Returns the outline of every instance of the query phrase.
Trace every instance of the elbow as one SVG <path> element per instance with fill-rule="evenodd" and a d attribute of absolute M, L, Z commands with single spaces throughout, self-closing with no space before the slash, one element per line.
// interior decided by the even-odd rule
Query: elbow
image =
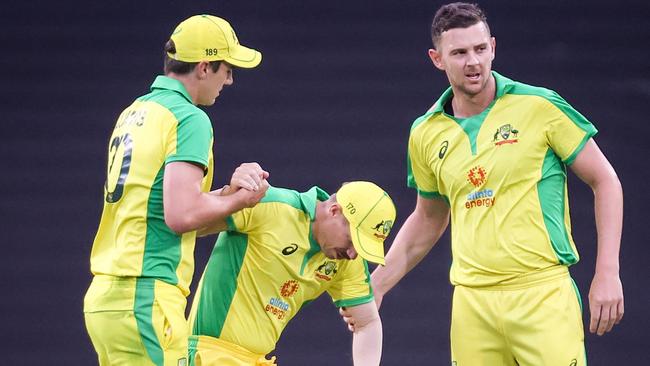
<path fill-rule="evenodd" d="M 363 319 L 355 324 L 354 329 L 354 334 L 362 333 L 366 330 L 372 330 L 381 332 L 382 328 L 382 324 L 380 316 L 377 313 L 377 315 L 367 319 Z"/>
<path fill-rule="evenodd" d="M 179 235 L 195 230 L 193 226 L 190 218 L 186 215 L 179 215 L 169 214 L 165 213 L 165 224 L 174 232 Z"/>
<path fill-rule="evenodd" d="M 619 178 L 615 171 L 612 169 L 606 174 L 604 174 L 591 182 L 587 182 L 595 193 L 600 191 L 604 191 L 612 193 L 619 192 L 622 194 L 622 185 Z"/>

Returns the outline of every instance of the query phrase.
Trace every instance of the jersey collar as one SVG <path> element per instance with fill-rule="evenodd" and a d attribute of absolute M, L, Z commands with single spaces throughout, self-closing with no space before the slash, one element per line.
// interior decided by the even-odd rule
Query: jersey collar
<path fill-rule="evenodd" d="M 496 100 L 506 94 L 514 87 L 515 83 L 514 81 L 501 75 L 495 71 L 492 71 L 492 75 L 494 76 L 496 84 Z M 444 110 L 444 104 L 453 96 L 453 92 L 451 86 L 445 90 L 438 100 L 437 100 L 431 113 L 442 113 Z"/>
<path fill-rule="evenodd" d="M 316 212 L 315 214 L 316 209 L 317 201 L 323 201 L 327 200 L 330 196 L 327 192 L 320 188 L 315 186 L 306 192 L 300 194 L 300 200 L 303 207 L 304 211 L 308 213 L 311 221 L 315 220 Z"/>
<path fill-rule="evenodd" d="M 316 211 L 317 201 L 322 201 L 327 200 L 330 196 L 327 192 L 316 186 L 315 186 L 306 192 L 300 194 L 300 200 L 304 211 L 308 213 L 311 221 L 309 227 L 309 238 L 310 248 L 303 258 L 303 262 L 301 266 L 300 273 L 302 275 L 309 260 L 315 255 L 321 251 L 321 248 L 313 236 L 313 222 L 316 216 Z"/>
<path fill-rule="evenodd" d="M 193 104 L 193 101 L 190 96 L 183 84 L 178 80 L 162 75 L 156 77 L 150 88 L 152 92 L 155 89 L 162 89 L 174 91 L 180 94 L 191 103 Z"/>

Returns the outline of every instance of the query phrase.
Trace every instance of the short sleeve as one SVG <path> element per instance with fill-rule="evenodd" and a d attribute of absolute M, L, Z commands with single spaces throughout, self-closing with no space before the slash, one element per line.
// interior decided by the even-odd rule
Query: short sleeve
<path fill-rule="evenodd" d="M 549 110 L 550 120 L 546 127 L 546 136 L 548 144 L 558 157 L 566 164 L 571 165 L 576 157 L 584 147 L 587 141 L 597 133 L 595 126 L 571 106 L 561 97 L 557 93 L 553 92 L 545 98 L 551 103 L 547 107 Z"/>
<path fill-rule="evenodd" d="M 336 275 L 331 285 L 327 290 L 334 303 L 337 307 L 361 305 L 370 302 L 374 300 L 372 289 L 370 283 L 370 275 L 366 261 L 360 257 L 353 260 L 345 260 L 338 262 L 342 264 L 339 270 L 341 272 Z"/>
<path fill-rule="evenodd" d="M 266 205 L 259 204 L 251 208 L 245 208 L 232 214 L 226 218 L 227 228 L 228 231 L 243 233 L 251 233 L 259 228 L 260 219 L 263 219 L 263 212 L 262 212 Z"/>
<path fill-rule="evenodd" d="M 413 128 L 409 137 L 407 157 L 407 186 L 416 189 L 420 195 L 426 198 L 435 198 L 440 197 L 437 184 L 432 169 L 429 165 L 421 131 L 415 128 Z"/>
<path fill-rule="evenodd" d="M 204 112 L 197 109 L 196 112 L 192 113 L 177 123 L 176 130 L 176 134 L 172 133 L 170 137 L 173 141 L 168 141 L 169 146 L 176 146 L 166 158 L 165 163 L 177 161 L 184 161 L 197 163 L 207 168 L 213 140 L 213 131 L 211 123 L 208 117 Z"/>

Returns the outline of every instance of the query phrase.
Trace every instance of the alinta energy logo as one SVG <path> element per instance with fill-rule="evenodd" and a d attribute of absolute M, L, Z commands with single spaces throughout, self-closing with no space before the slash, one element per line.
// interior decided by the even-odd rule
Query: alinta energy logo
<path fill-rule="evenodd" d="M 474 186 L 476 190 L 467 195 L 467 200 L 464 206 L 468 209 L 476 207 L 490 207 L 494 205 L 495 198 L 495 194 L 493 190 L 488 188 L 483 187 L 487 179 L 488 172 L 481 166 L 475 166 L 468 171 L 467 176 L 467 181 Z"/>
<path fill-rule="evenodd" d="M 268 302 L 265 307 L 265 311 L 274 316 L 279 320 L 283 320 L 286 316 L 286 315 L 290 310 L 290 305 L 279 297 L 273 297 Z"/>
<path fill-rule="evenodd" d="M 284 282 L 280 289 L 280 293 L 281 297 L 272 297 L 269 301 L 265 306 L 264 310 L 279 320 L 284 320 L 291 308 L 289 303 L 282 299 L 291 297 L 296 294 L 300 287 L 298 282 L 292 279 Z"/>
<path fill-rule="evenodd" d="M 518 142 L 517 135 L 518 137 L 519 131 L 510 124 L 504 124 L 497 129 L 494 135 L 493 140 L 495 146 L 500 146 L 506 144 L 513 144 Z"/>

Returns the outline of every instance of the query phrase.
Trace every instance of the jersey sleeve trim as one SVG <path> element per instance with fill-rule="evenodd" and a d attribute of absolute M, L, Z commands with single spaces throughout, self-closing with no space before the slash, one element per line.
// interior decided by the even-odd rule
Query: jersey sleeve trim
<path fill-rule="evenodd" d="M 439 193 L 440 192 L 430 192 L 424 191 L 417 189 L 418 195 L 426 199 L 436 199 L 445 201 L 449 206 L 450 204 L 448 197 Z"/>
<path fill-rule="evenodd" d="M 442 197 L 442 195 L 438 192 L 430 192 L 421 190 L 416 187 L 415 188 L 417 191 L 418 195 L 424 198 L 431 199 L 441 199 Z"/>
<path fill-rule="evenodd" d="M 572 154 L 563 161 L 566 165 L 572 165 L 575 160 L 579 154 L 584 148 L 589 139 L 593 137 L 597 132 L 598 131 L 588 131 L 580 143 L 576 148 Z"/>
<path fill-rule="evenodd" d="M 368 303 L 372 301 L 374 301 L 374 296 L 371 292 L 370 294 L 365 296 L 351 299 L 343 299 L 345 300 L 334 301 L 334 305 L 337 307 L 348 307 L 360 305 Z"/>
<path fill-rule="evenodd" d="M 225 220 L 227 225 L 227 230 L 230 231 L 238 231 L 233 217 L 232 216 L 228 216 Z"/>
<path fill-rule="evenodd" d="M 204 169 L 207 169 L 208 164 L 208 160 L 201 157 L 199 157 L 195 155 L 173 155 L 171 156 L 165 160 L 165 164 L 178 161 L 187 162 L 197 163 L 204 167 Z"/>

